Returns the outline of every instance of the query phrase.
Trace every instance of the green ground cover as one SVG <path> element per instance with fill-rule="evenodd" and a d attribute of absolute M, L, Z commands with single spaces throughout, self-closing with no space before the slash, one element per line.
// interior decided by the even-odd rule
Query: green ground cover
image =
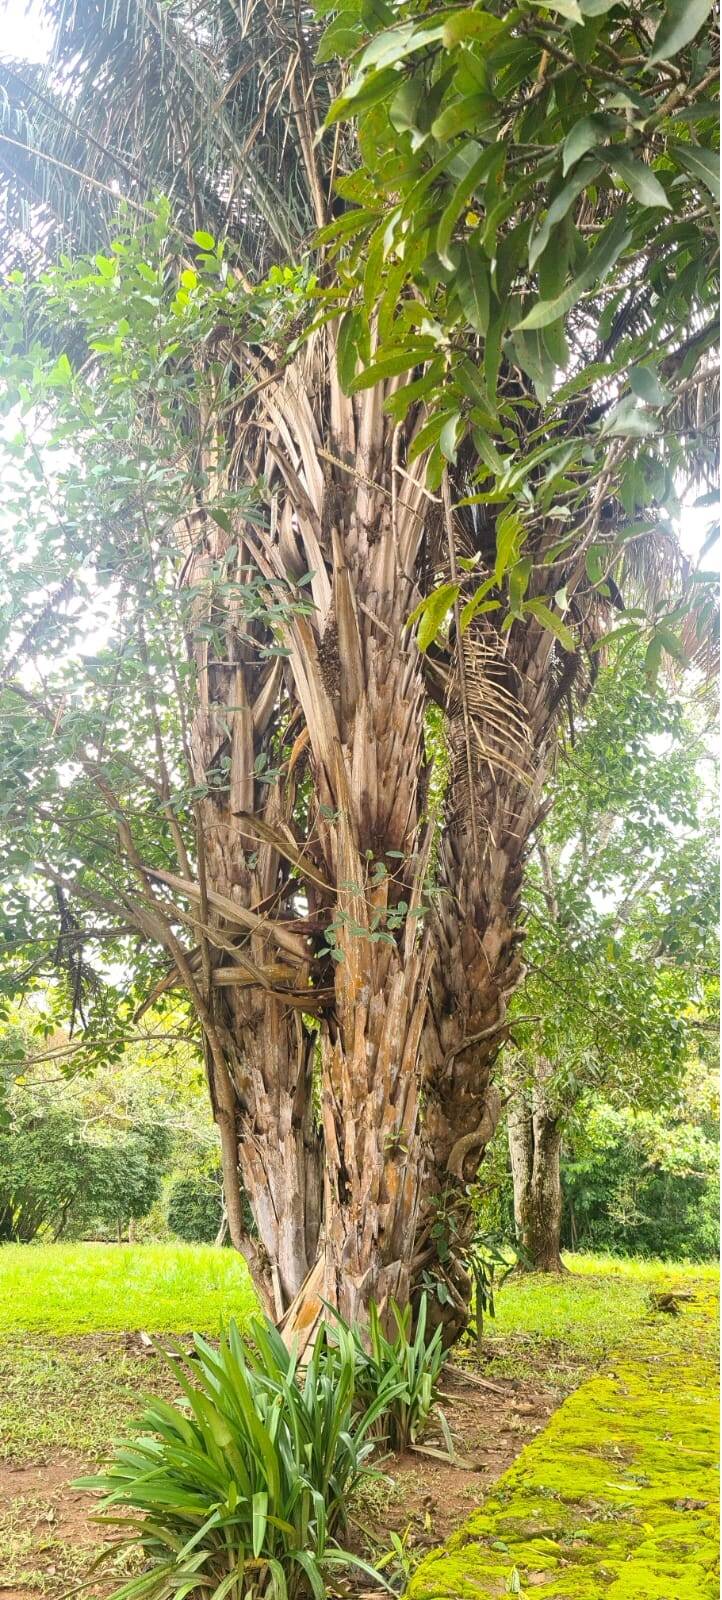
<path fill-rule="evenodd" d="M 548 1600 L 709 1600 L 719 1592 L 717 1565 L 717 1298 L 712 1270 L 655 1268 L 647 1264 L 627 1272 L 627 1279 L 655 1288 L 682 1287 L 695 1293 L 677 1317 L 653 1310 L 647 1300 L 644 1318 L 632 1321 L 601 1374 L 581 1386 L 553 1416 L 549 1425 L 496 1484 L 481 1507 L 443 1549 L 428 1556 L 415 1572 L 408 1592 L 409 1600 L 491 1600 L 509 1593 L 527 1593 Z M 523 1283 L 506 1306 L 510 1316 L 522 1319 L 546 1285 Z M 617 1312 L 612 1310 L 609 1325 L 618 1327 Z"/>
<path fill-rule="evenodd" d="M 61 1336 L 142 1329 L 150 1333 L 185 1332 L 194 1329 L 217 1333 L 222 1320 L 232 1316 L 242 1325 L 258 1305 L 244 1261 L 235 1251 L 180 1244 L 109 1245 L 76 1243 L 43 1245 L 4 1245 L 0 1251 L 0 1332 L 27 1331 Z"/>
<path fill-rule="evenodd" d="M 534 1379 L 543 1367 L 545 1382 L 568 1392 L 572 1372 L 580 1382 L 580 1370 L 596 1370 L 606 1353 L 628 1338 L 632 1325 L 646 1316 L 650 1288 L 670 1280 L 714 1284 L 719 1282 L 719 1268 L 691 1263 L 666 1264 L 659 1261 L 575 1253 L 564 1258 L 570 1271 L 558 1280 L 535 1274 L 510 1277 L 496 1299 L 496 1318 L 485 1325 L 489 1374 Z"/>

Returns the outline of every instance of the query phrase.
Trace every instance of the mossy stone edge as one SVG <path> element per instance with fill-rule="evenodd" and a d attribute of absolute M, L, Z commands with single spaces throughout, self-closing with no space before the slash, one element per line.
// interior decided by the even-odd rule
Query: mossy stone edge
<path fill-rule="evenodd" d="M 467 1523 L 442 1548 L 431 1552 L 412 1575 L 406 1600 L 492 1600 L 519 1589 L 538 1600 L 705 1600 L 719 1595 L 717 1530 L 718 1384 L 715 1335 L 717 1298 L 708 1281 L 694 1284 L 695 1298 L 679 1317 L 653 1314 L 631 1331 L 629 1344 L 606 1363 L 604 1372 L 583 1385 L 557 1410 L 544 1432 L 526 1448 Z"/>

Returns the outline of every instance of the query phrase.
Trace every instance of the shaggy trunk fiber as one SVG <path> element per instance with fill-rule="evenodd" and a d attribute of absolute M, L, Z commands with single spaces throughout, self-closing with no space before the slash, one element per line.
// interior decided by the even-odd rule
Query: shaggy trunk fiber
<path fill-rule="evenodd" d="M 279 1319 L 299 1291 L 317 1257 L 323 1209 L 322 1143 L 313 1104 L 314 1035 L 303 1018 L 315 1008 L 309 991 L 309 938 L 302 918 L 294 918 L 287 864 L 273 840 L 282 835 L 296 798 L 293 772 L 280 781 L 260 782 L 255 773 L 262 752 L 268 763 L 268 730 L 283 693 L 282 663 L 264 659 L 243 616 L 242 598 L 221 612 L 202 582 L 225 557 L 231 538 L 216 527 L 207 531 L 205 551 L 191 558 L 187 577 L 201 592 L 194 604 L 194 636 L 188 643 L 198 672 L 199 702 L 189 731 L 187 755 L 195 784 L 208 792 L 196 805 L 198 888 L 188 922 L 201 936 L 192 964 L 199 997 L 211 1101 L 220 1136 L 225 1205 L 231 1242 L 246 1255 L 265 1309 Z M 197 623 L 211 616 L 225 643 L 225 659 L 211 659 Z M 241 819 L 252 814 L 270 837 L 258 837 Z M 250 1234 L 242 1200 L 245 1193 L 256 1229 Z M 244 576 L 244 550 L 239 548 L 236 571 Z"/>
<path fill-rule="evenodd" d="M 490 633 L 472 627 L 464 637 L 462 658 L 458 649 L 446 701 L 451 766 L 446 804 L 446 822 L 439 860 L 440 886 L 432 930 L 435 953 L 424 1042 L 427 1160 L 424 1226 L 419 1242 L 419 1266 L 444 1281 L 449 1299 L 436 1312 L 450 1343 L 468 1322 L 472 1282 L 462 1262 L 475 1225 L 468 1191 L 498 1122 L 502 1100 L 492 1075 L 496 1059 L 510 1033 L 509 1003 L 524 974 L 518 918 L 524 861 L 541 808 L 541 795 L 550 760 L 548 698 L 540 703 L 537 691 L 548 671 L 549 639 L 531 625 L 517 641 L 521 660 L 515 664 L 509 643 L 504 654 Z M 442 1260 L 434 1250 L 433 1218 L 439 1210 L 453 1218 Z"/>
<path fill-rule="evenodd" d="M 303 366 L 260 388 L 252 418 L 258 449 L 254 470 L 269 488 L 269 530 L 245 525 L 227 575 L 255 572 L 255 601 L 274 606 L 275 631 L 244 619 L 242 591 L 235 612 L 210 600 L 212 621 L 226 633 L 226 660 L 209 661 L 205 645 L 194 645 L 201 701 L 192 729 L 193 774 L 200 785 L 224 762 L 230 787 L 199 805 L 199 883 L 205 939 L 198 960 L 208 998 L 203 1019 L 216 1117 L 221 1132 L 230 1236 L 248 1255 L 267 1304 L 299 1336 L 308 1337 L 326 1299 L 349 1318 L 362 1317 L 369 1302 L 408 1298 L 421 1182 L 419 1053 L 432 953 L 420 919 L 427 854 L 418 830 L 424 696 L 421 659 L 406 622 L 414 597 L 413 574 L 425 507 L 419 462 L 405 475 L 403 501 L 393 489 L 394 430 L 377 389 L 351 400 L 338 390 L 334 347 L 323 336 L 306 348 Z M 237 1160 L 259 1238 L 248 1240 L 232 1191 Z M 322 1139 L 314 1124 L 312 1053 L 318 1036 Z M 225 557 L 231 539 L 209 527 L 205 538 L 211 558 Z M 265 737 L 268 723 L 292 730 L 281 754 Z M 232 920 L 245 917 L 252 936 L 235 950 Z M 268 649 L 281 633 L 284 661 L 268 665 Z M 306 572 L 311 576 L 301 604 L 292 582 Z M 268 759 L 269 782 L 258 781 L 259 754 Z M 321 1028 L 317 1037 L 304 1019 L 315 1010 Z M 330 416 L 330 451 L 320 443 Z"/>
<path fill-rule="evenodd" d="M 347 410 L 346 425 L 355 433 L 358 474 L 344 473 L 325 497 L 326 541 L 333 554 L 331 601 L 319 644 L 320 686 L 327 698 L 323 719 L 309 718 L 313 774 L 318 797 L 334 815 L 317 818 L 326 870 L 336 890 L 332 929 L 334 1001 L 322 1025 L 325 1228 L 322 1293 L 348 1318 L 363 1317 L 371 1298 L 384 1308 L 391 1298 L 408 1299 L 421 1178 L 418 1061 L 431 954 L 417 917 L 422 895 L 423 862 L 417 857 L 423 697 L 420 660 L 404 626 L 411 594 L 403 545 L 415 547 L 420 523 L 412 486 L 404 514 L 396 519 L 384 484 L 391 482 L 391 429 L 375 400 Z"/>
<path fill-rule="evenodd" d="M 562 1136 L 558 1121 L 547 1100 L 545 1086 L 551 1070 L 548 1063 L 540 1062 L 535 1073 L 535 1081 L 530 1102 L 521 1091 L 512 1096 L 508 1109 L 508 1135 L 514 1194 L 514 1215 L 517 1240 L 523 1251 L 521 1266 L 544 1272 L 563 1272 L 560 1249 L 562 1213 L 562 1194 L 560 1168 Z"/>

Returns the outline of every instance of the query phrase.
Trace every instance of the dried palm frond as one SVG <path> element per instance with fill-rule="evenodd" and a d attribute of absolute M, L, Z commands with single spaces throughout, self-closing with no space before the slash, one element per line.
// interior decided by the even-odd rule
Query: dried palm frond
<path fill-rule="evenodd" d="M 77 248 L 102 248 L 120 200 L 145 215 L 159 192 L 168 195 L 189 235 L 197 227 L 234 234 L 248 262 L 262 268 L 278 257 L 292 255 L 307 235 L 314 216 L 303 161 L 299 162 L 299 125 L 289 121 L 283 92 L 288 73 L 288 46 L 281 35 L 297 28 L 296 14 L 290 6 L 242 8 L 223 3 L 197 9 L 182 0 L 165 5 L 156 0 L 80 0 L 70 9 L 60 0 L 48 0 L 43 11 L 56 36 L 53 51 L 45 69 L 11 60 L 0 63 L 0 169 L 6 214 L 5 261 L 20 247 L 26 260 L 27 238 L 36 239 L 39 258 L 71 236 Z"/>

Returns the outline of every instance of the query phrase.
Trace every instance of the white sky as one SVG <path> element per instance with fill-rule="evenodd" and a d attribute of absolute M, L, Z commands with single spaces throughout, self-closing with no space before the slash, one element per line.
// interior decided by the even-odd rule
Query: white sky
<path fill-rule="evenodd" d="M 43 23 L 37 9 L 27 5 L 27 0 L 0 0 L 0 23 L 2 43 L 1 55 L 8 57 L 16 57 L 35 62 L 45 62 L 48 58 L 52 42 L 52 32 Z"/>

